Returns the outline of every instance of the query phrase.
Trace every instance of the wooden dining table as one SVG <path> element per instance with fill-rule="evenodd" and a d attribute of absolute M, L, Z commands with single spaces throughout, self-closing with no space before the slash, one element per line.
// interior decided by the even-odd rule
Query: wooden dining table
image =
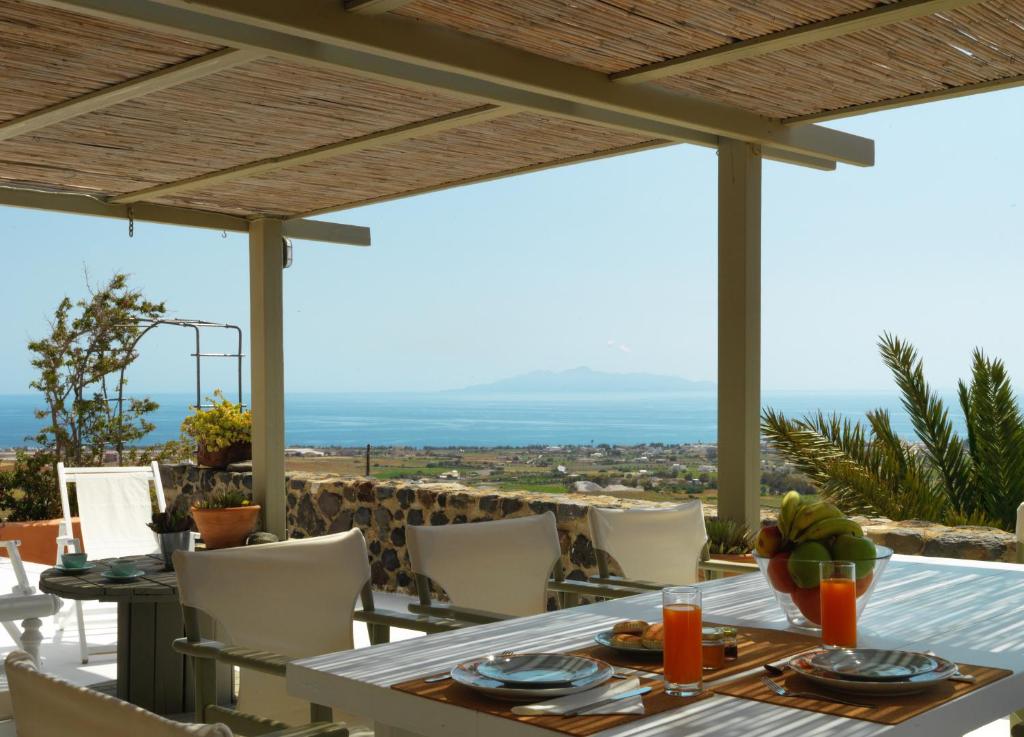
<path fill-rule="evenodd" d="M 664 737 L 672 736 L 741 737 L 766 734 L 775 737 L 960 736 L 1024 706 L 1024 628 L 1019 627 L 1024 607 L 1024 566 L 896 555 L 879 579 L 859 623 L 859 646 L 934 652 L 956 662 L 1007 670 L 999 679 L 898 724 L 889 725 L 720 694 L 597 733 L 602 737 Z M 549 729 L 405 692 L 391 686 L 441 672 L 465 660 L 510 649 L 522 652 L 578 650 L 592 644 L 594 635 L 621 619 L 660 620 L 660 593 L 651 593 L 377 646 L 302 659 L 288 665 L 287 686 L 291 695 L 375 722 L 377 737 L 548 737 L 558 734 Z M 790 629 L 760 573 L 702 583 L 705 619 L 723 624 L 773 629 Z"/>
<path fill-rule="evenodd" d="M 159 554 L 132 557 L 143 574 L 129 583 L 105 580 L 101 574 L 109 569 L 110 560 L 91 561 L 96 567 L 80 573 L 69 573 L 57 568 L 48 568 L 40 574 L 39 590 L 70 600 L 112 602 L 118 603 L 118 631 L 116 696 L 148 710 L 163 714 L 178 714 L 192 710 L 193 697 L 190 669 L 185 657 L 173 651 L 170 644 L 184 633 L 175 572 L 164 570 L 164 560 Z"/>

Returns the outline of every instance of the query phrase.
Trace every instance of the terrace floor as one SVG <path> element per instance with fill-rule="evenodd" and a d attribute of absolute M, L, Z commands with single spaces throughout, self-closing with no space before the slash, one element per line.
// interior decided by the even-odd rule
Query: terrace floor
<path fill-rule="evenodd" d="M 76 684 L 86 686 L 98 686 L 109 692 L 116 675 L 116 655 L 113 651 L 116 643 L 117 625 L 117 607 L 114 603 L 85 602 L 86 636 L 91 648 L 110 652 L 92 655 L 88 664 L 80 663 L 77 629 L 71 604 L 67 602 L 59 617 L 44 620 L 42 630 L 44 638 L 41 647 L 44 669 L 48 672 Z M 971 733 L 965 737 L 1007 737 L 1009 733 L 1009 719 L 1001 719 Z M 375 593 L 375 602 L 379 608 L 404 610 L 412 598 L 404 595 Z M 0 592 L 9 591 L 16 583 L 12 567 L 6 558 L 0 557 Z M 353 627 L 356 648 L 369 647 L 369 642 L 365 626 L 357 622 Z M 0 657 L 4 657 L 16 647 L 6 631 L 0 628 Z M 422 633 L 393 628 L 391 635 L 393 642 L 423 635 Z M 32 563 L 24 563 L 30 579 L 34 583 L 46 566 Z M 58 633 L 56 619 L 64 616 L 70 611 L 64 631 Z M 0 723 L 0 737 L 14 734 Z"/>

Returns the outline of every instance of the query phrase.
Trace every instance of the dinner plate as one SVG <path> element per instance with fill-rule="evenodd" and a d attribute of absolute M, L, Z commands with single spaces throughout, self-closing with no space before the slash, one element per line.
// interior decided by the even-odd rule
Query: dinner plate
<path fill-rule="evenodd" d="M 530 686 L 512 685 L 483 675 L 478 671 L 479 665 L 495 661 L 500 656 L 492 656 L 458 664 L 451 672 L 452 679 L 460 684 L 497 699 L 511 701 L 537 701 L 555 697 L 570 695 L 593 688 L 605 682 L 613 676 L 614 669 L 604 661 L 594 660 L 598 665 L 598 669 L 589 675 L 581 677 L 571 682 L 555 686 Z"/>
<path fill-rule="evenodd" d="M 618 651 L 656 656 L 660 657 L 663 651 L 661 647 L 655 649 L 643 647 L 642 645 L 624 645 L 613 641 L 614 632 L 610 629 L 596 634 L 594 640 L 599 644 Z"/>
<path fill-rule="evenodd" d="M 937 666 L 933 671 L 919 674 L 900 680 L 889 680 L 873 681 L 848 679 L 833 673 L 816 670 L 808 661 L 819 650 L 793 657 L 788 663 L 792 670 L 816 684 L 833 690 L 856 694 L 888 695 L 893 696 L 917 693 L 939 685 L 958 672 L 958 665 L 939 657 L 933 657 Z"/>
<path fill-rule="evenodd" d="M 938 668 L 938 662 L 932 657 L 922 653 L 893 650 L 851 648 L 823 650 L 816 652 L 807 658 L 807 662 L 814 670 L 825 673 L 831 673 L 846 679 L 868 681 L 899 681 L 933 672 Z"/>
<path fill-rule="evenodd" d="M 592 658 L 554 653 L 517 654 L 496 656 L 478 664 L 477 671 L 480 675 L 509 685 L 523 687 L 541 687 L 564 686 L 592 675 L 600 669 L 600 663 Z"/>
<path fill-rule="evenodd" d="M 61 564 L 57 564 L 55 567 L 62 572 L 69 575 L 75 575 L 84 573 L 96 567 L 95 563 L 86 562 L 83 566 L 77 567 L 66 567 Z"/>

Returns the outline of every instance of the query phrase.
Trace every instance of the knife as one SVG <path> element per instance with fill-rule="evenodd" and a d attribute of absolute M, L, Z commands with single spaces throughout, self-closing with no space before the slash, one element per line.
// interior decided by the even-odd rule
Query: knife
<path fill-rule="evenodd" d="M 615 695 L 561 714 L 560 716 L 568 717 L 581 715 L 615 702 L 624 699 L 645 694 L 652 690 L 652 686 L 644 686 L 624 692 Z"/>

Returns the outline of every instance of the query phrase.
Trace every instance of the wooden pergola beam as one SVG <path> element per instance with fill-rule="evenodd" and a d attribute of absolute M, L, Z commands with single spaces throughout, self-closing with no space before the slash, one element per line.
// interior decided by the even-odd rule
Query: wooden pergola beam
<path fill-rule="evenodd" d="M 832 120 L 879 111 L 895 109 L 925 103 L 957 98 L 964 96 L 1013 88 L 1024 85 L 1024 74 L 955 87 L 913 94 L 895 99 L 850 106 L 836 110 L 810 114 L 786 119 L 784 123 L 798 125 L 807 123 Z"/>
<path fill-rule="evenodd" d="M 298 0 L 286 4 L 273 0 L 32 0 L 41 4 L 234 47 L 257 48 L 272 54 L 308 64 L 351 70 L 371 77 L 499 105 L 509 105 L 544 114 L 628 130 L 655 138 L 712 145 L 720 135 L 772 148 L 782 157 L 791 152 L 813 159 L 871 166 L 875 158 L 871 140 L 820 126 L 783 126 L 777 121 L 744 110 L 651 87 L 613 84 L 605 75 L 483 39 L 390 15 L 366 16 L 346 12 L 339 4 Z"/>
<path fill-rule="evenodd" d="M 346 11 L 367 14 L 378 14 L 393 11 L 409 3 L 412 0 L 345 0 L 344 5 Z"/>
<path fill-rule="evenodd" d="M 238 49 L 228 48 L 212 52 L 75 98 L 13 119 L 0 124 L 0 142 L 23 135 L 93 112 L 146 95 L 198 79 L 263 57 L 266 53 L 253 49 Z"/>
<path fill-rule="evenodd" d="M 112 198 L 112 202 L 125 203 L 156 199 L 190 190 L 202 189 L 227 182 L 321 161 L 415 138 L 430 135 L 508 115 L 516 111 L 511 108 L 501 108 L 491 105 L 485 105 L 389 129 L 291 154 L 266 159 L 200 175 L 170 183 L 151 187 Z"/>
<path fill-rule="evenodd" d="M 688 55 L 608 75 L 614 81 L 626 84 L 635 84 L 681 75 L 715 66 L 748 59 L 767 54 L 938 13 L 953 10 L 976 3 L 981 0 L 903 0 L 891 4 L 878 6 L 861 11 L 804 25 L 770 34 L 740 41 Z"/>
<path fill-rule="evenodd" d="M 230 232 L 249 233 L 252 222 L 250 218 L 208 211 L 141 202 L 132 204 L 114 204 L 92 196 L 5 187 L 0 187 L 0 205 L 65 213 L 162 224 L 202 228 Z M 279 218 L 284 237 L 341 245 L 369 246 L 371 242 L 370 229 L 366 227 L 297 218 Z"/>

